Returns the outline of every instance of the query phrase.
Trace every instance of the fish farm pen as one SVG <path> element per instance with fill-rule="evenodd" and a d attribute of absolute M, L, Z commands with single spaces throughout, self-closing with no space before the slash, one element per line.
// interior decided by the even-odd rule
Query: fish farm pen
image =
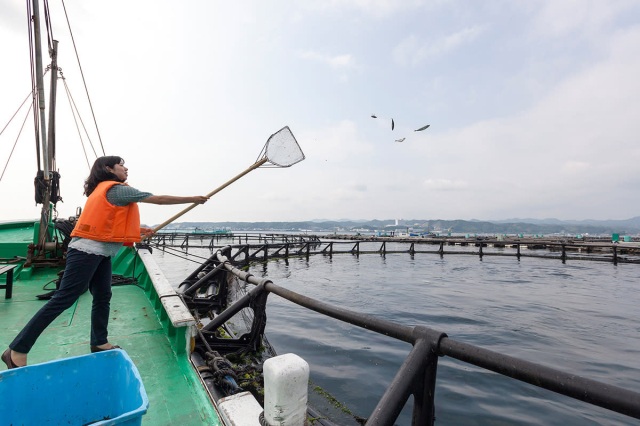
<path fill-rule="evenodd" d="M 556 259 L 564 262 L 568 260 L 583 260 L 609 262 L 614 264 L 623 263 L 640 263 L 640 242 L 631 240 L 623 242 L 611 241 L 611 238 L 592 238 L 571 239 L 564 237 L 384 237 L 347 235 L 321 235 L 264 233 L 165 233 L 155 234 L 150 241 L 150 245 L 160 248 L 169 247 L 178 247 L 182 249 L 197 248 L 208 248 L 212 250 L 222 246 L 232 246 L 238 257 L 242 257 L 245 262 L 261 260 L 317 255 L 332 256 L 342 254 L 358 255 L 371 254 L 385 255 L 389 254 L 406 253 L 412 256 L 418 254 L 435 254 L 443 257 L 451 255 L 492 256 L 529 257 Z"/>
<path fill-rule="evenodd" d="M 218 249 L 195 271 L 181 284 L 183 298 L 205 312 L 208 306 L 220 305 L 228 292 L 227 286 L 231 279 L 246 283 L 248 287 L 245 294 L 213 319 L 200 331 L 204 341 L 216 342 L 213 332 L 238 313 L 246 309 L 253 310 L 250 338 L 239 339 L 237 343 L 259 341 L 254 337 L 264 333 L 267 297 L 271 294 L 318 314 L 411 344 L 412 348 L 366 422 L 367 426 L 394 425 L 405 404 L 412 406 L 412 425 L 433 425 L 435 421 L 435 390 L 439 358 L 448 357 L 526 383 L 634 418 L 640 419 L 640 393 L 586 378 L 450 338 L 445 332 L 422 326 L 408 326 L 332 305 L 306 296 L 282 287 L 267 278 L 260 278 L 241 268 L 246 259 L 237 260 L 249 250 L 249 245 L 235 247 L 229 246 Z M 329 253 L 328 248 L 333 247 L 337 242 L 296 243 L 281 242 L 279 252 L 293 244 L 302 245 L 302 255 L 313 245 L 324 248 L 319 252 Z M 267 253 L 266 243 L 261 250 Z M 356 242 L 355 247 L 365 243 Z"/>
<path fill-rule="evenodd" d="M 161 246 L 186 248 L 191 247 L 205 248 L 207 247 L 211 248 L 218 247 L 221 241 L 227 243 L 237 241 L 237 244 L 241 244 L 279 243 L 293 243 L 320 242 L 320 237 L 313 235 L 302 235 L 275 233 L 236 233 L 226 232 L 222 233 L 218 232 L 172 232 L 162 231 L 153 235 L 149 241 L 151 245 Z"/>

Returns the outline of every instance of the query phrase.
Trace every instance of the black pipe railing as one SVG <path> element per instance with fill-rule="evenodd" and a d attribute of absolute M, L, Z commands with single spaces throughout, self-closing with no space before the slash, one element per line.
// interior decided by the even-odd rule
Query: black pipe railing
<path fill-rule="evenodd" d="M 261 308 L 266 309 L 266 295 L 272 293 L 298 305 L 326 316 L 412 344 L 412 349 L 367 421 L 365 425 L 393 425 L 409 398 L 413 395 L 413 406 L 412 425 L 434 425 L 434 400 L 438 360 L 443 355 L 554 392 L 640 420 L 640 393 L 586 378 L 454 340 L 449 338 L 445 333 L 422 326 L 410 327 L 322 302 L 281 287 L 266 279 L 261 279 L 234 266 L 226 255 L 232 252 L 230 246 L 216 252 L 215 257 L 226 270 L 238 279 L 257 286 L 246 296 L 241 298 L 207 325 L 205 329 L 216 329 L 236 313 L 248 306 L 251 300 L 261 295 L 265 298 Z"/>

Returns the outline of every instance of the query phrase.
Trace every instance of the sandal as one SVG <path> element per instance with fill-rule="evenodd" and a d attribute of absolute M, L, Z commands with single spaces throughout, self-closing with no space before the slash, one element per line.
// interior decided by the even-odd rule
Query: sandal
<path fill-rule="evenodd" d="M 11 349 L 9 348 L 2 353 L 1 358 L 3 362 L 7 365 L 7 369 L 11 369 L 18 368 L 21 366 L 16 365 L 13 361 L 11 357 Z"/>
<path fill-rule="evenodd" d="M 101 348 L 97 346 L 93 346 L 93 344 L 90 348 L 92 353 L 101 352 L 114 349 L 121 349 L 121 347 L 116 345 L 112 345 L 111 347 L 107 348 Z M 3 354 L 3 358 L 4 360 L 4 356 Z"/>

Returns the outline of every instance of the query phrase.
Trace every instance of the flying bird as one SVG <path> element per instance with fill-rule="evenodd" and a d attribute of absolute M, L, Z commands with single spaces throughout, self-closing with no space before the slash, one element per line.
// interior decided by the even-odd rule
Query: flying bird
<path fill-rule="evenodd" d="M 414 132 L 418 132 L 423 131 L 429 128 L 431 124 L 428 124 L 414 130 Z M 393 118 L 391 118 L 391 130 L 394 131 L 395 129 L 395 122 Z M 400 139 L 395 139 L 395 142 L 403 142 L 406 138 L 404 137 Z M 371 118 L 376 118 L 374 119 L 380 118 L 375 114 L 371 114 Z"/>
<path fill-rule="evenodd" d="M 391 118 L 391 130 L 393 131 L 395 127 L 395 123 L 393 118 Z M 376 118 L 377 120 L 378 116 L 375 114 L 373 114 L 372 113 L 371 118 Z"/>

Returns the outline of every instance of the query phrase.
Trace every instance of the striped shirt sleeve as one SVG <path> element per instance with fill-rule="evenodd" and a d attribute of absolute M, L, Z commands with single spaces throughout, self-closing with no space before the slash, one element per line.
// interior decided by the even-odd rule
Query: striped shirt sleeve
<path fill-rule="evenodd" d="M 125 206 L 131 203 L 139 202 L 153 195 L 152 193 L 139 191 L 137 189 L 127 185 L 115 185 L 109 189 L 107 193 L 107 200 L 112 204 L 118 206 Z"/>

